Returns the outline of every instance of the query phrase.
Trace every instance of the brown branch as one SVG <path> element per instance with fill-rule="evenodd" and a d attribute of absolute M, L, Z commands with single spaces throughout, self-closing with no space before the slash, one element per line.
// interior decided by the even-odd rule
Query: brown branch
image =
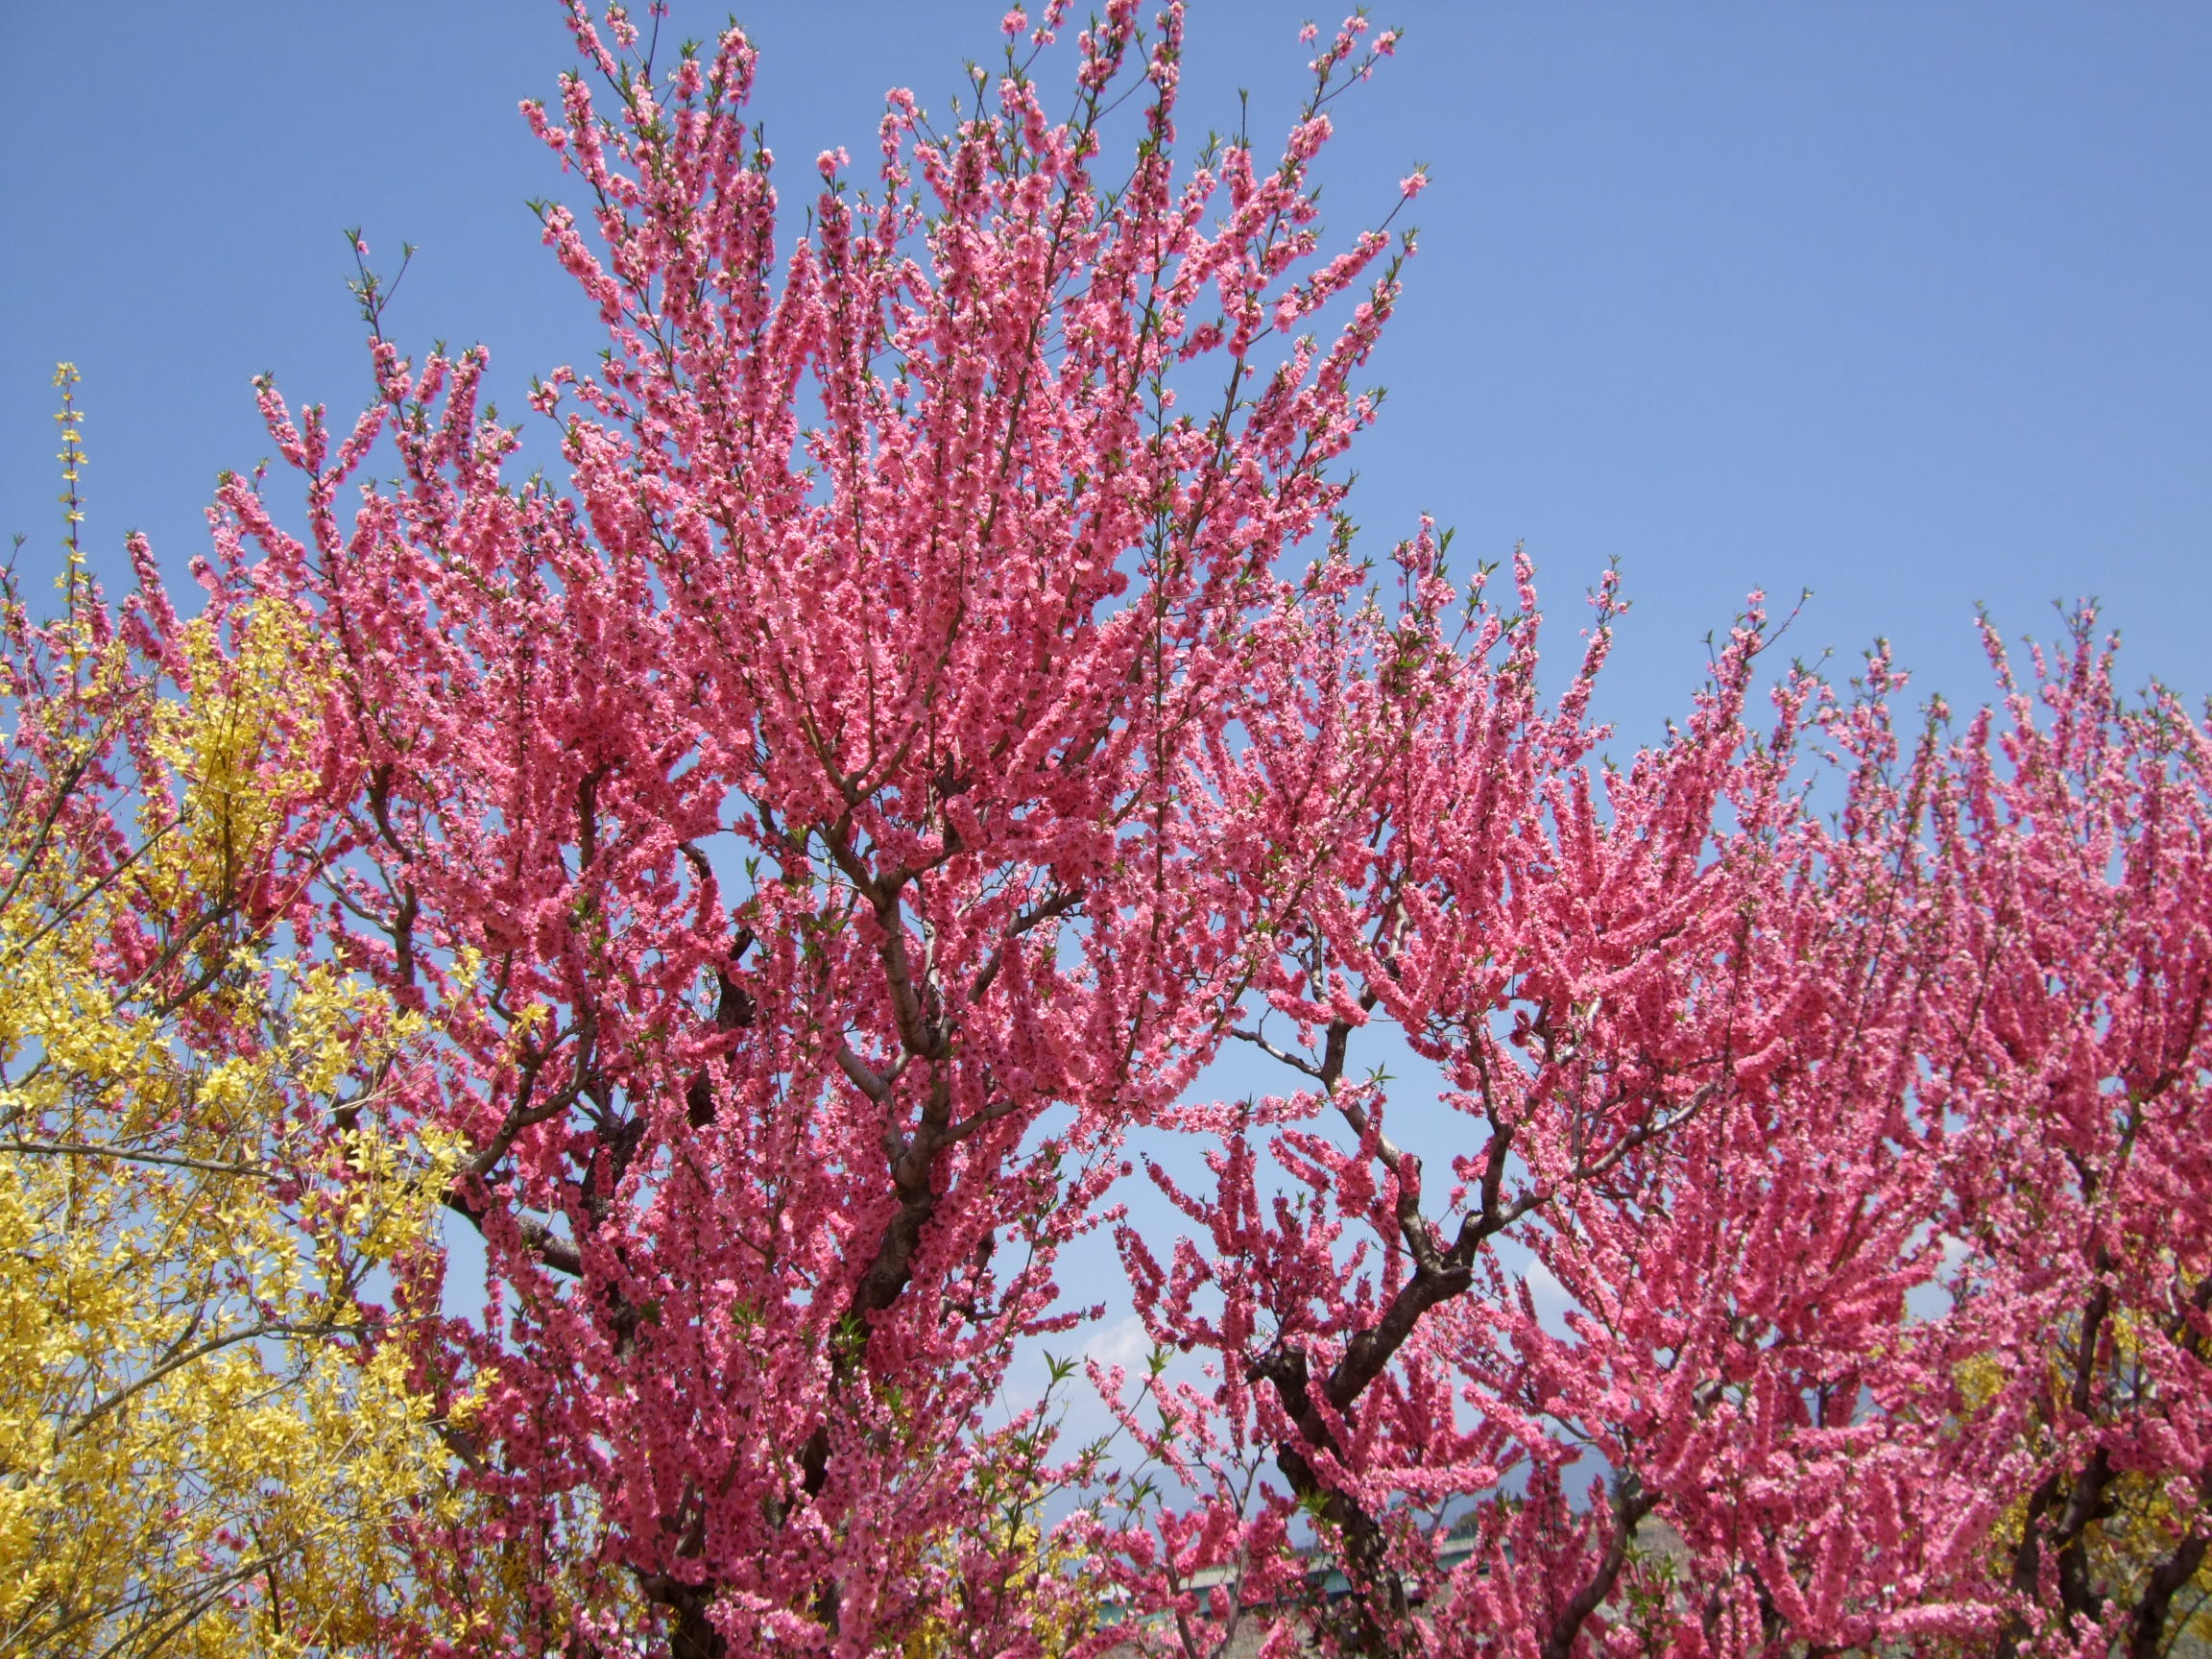
<path fill-rule="evenodd" d="M 1639 1524 L 1657 1505 L 1657 1495 L 1645 1492 L 1640 1478 L 1632 1470 L 1622 1475 L 1613 1497 L 1614 1526 L 1597 1570 L 1561 1611 L 1544 1644 L 1541 1659 L 1570 1659 L 1576 1636 L 1584 1623 L 1611 1594 Z"/>

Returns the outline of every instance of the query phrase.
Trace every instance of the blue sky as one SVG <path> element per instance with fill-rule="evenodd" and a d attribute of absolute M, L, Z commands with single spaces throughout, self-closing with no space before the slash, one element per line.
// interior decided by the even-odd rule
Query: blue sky
<path fill-rule="evenodd" d="M 1745 589 L 1815 590 L 1792 646 L 1852 653 L 1885 632 L 1921 681 L 1963 701 L 1984 692 L 1971 608 L 1986 600 L 2008 634 L 2049 629 L 2052 600 L 2096 592 L 2128 640 L 2128 673 L 2212 692 L 2202 652 L 2212 501 L 2212 10 L 2194 5 L 1398 3 L 1376 13 L 1408 32 L 1404 55 L 1342 109 L 1328 205 L 1346 231 L 1385 206 L 1411 162 L 1431 166 L 1410 294 L 1376 368 L 1392 396 L 1360 454 L 1356 511 L 1381 542 L 1425 508 L 1459 529 L 1459 558 L 1498 558 L 1526 539 L 1565 622 L 1582 587 L 1617 556 L 1635 602 L 1602 705 L 1634 742 L 1679 707 Z M 269 369 L 289 394 L 353 407 L 368 386 L 340 228 L 360 223 L 382 257 L 421 245 L 394 318 L 405 340 L 487 341 L 501 384 L 596 350 L 594 322 L 539 244 L 522 202 L 566 186 L 514 113 L 518 97 L 548 94 L 570 51 L 553 1 L 37 5 L 0 0 L 0 532 L 25 531 L 32 572 L 58 544 L 49 377 L 58 357 L 84 369 L 91 546 L 108 562 L 128 526 L 145 527 L 174 570 L 205 541 L 199 515 L 217 470 L 266 455 L 248 380 Z M 764 56 L 758 109 L 788 166 L 837 141 L 864 152 L 884 87 L 901 83 L 941 109 L 966 56 L 993 50 L 997 5 L 816 3 L 750 8 Z M 1298 6 L 1195 0 L 1185 132 L 1234 121 L 1236 87 L 1253 89 L 1256 132 L 1280 127 L 1302 80 Z M 676 27 L 706 34 L 721 10 L 679 0 Z"/>

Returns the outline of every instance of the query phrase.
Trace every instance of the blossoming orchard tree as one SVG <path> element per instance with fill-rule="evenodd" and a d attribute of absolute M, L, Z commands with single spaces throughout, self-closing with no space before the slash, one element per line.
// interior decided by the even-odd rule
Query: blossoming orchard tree
<path fill-rule="evenodd" d="M 254 577 L 316 605 L 348 669 L 327 771 L 355 780 L 355 867 L 332 896 L 337 944 L 453 1031 L 452 1062 L 418 1110 L 475 1149 L 452 1202 L 483 1228 L 508 1329 L 452 1333 L 457 1368 L 497 1373 L 469 1457 L 565 1575 L 558 1620 L 613 1643 L 629 1599 L 664 1610 L 680 1652 L 770 1641 L 867 1646 L 956 1604 L 964 1641 L 1017 1641 L 1030 1610 L 993 1604 L 1012 1567 L 975 1516 L 975 1431 L 1018 1336 L 1052 1327 L 1052 1257 L 1118 1171 L 1119 1134 L 1168 1110 L 1249 989 L 1252 928 L 1338 850 L 1326 838 L 1283 844 L 1271 802 L 1222 796 L 1227 711 L 1260 680 L 1296 676 L 1306 609 L 1342 605 L 1350 569 L 1286 592 L 1272 568 L 1342 497 L 1328 469 L 1372 410 L 1353 382 L 1396 293 L 1382 233 L 1321 261 L 1308 176 L 1332 96 L 1369 61 L 1353 32 L 1321 58 L 1311 107 L 1275 165 L 1230 147 L 1189 181 L 1170 170 L 1179 17 L 1147 41 L 1126 5 L 1082 35 L 1075 115 L 1055 123 L 1019 71 L 943 136 L 903 99 L 886 116 L 878 196 L 857 197 L 827 156 L 809 237 L 779 247 L 767 166 L 740 116 L 755 60 L 736 32 L 659 84 L 578 12 L 577 37 L 621 101 L 609 121 L 579 76 L 540 128 L 592 191 L 600 253 L 559 207 L 545 232 L 611 325 L 612 352 L 596 377 L 551 376 L 537 401 L 561 412 L 575 497 L 499 482 L 511 436 L 476 416 L 480 355 L 412 368 L 379 339 L 380 405 L 337 447 L 265 393 L 273 431 L 312 482 L 312 541 L 284 537 L 243 478 L 224 492 L 226 552 L 255 540 L 268 560 Z M 339 523 L 335 496 L 388 417 L 407 479 Z M 1099 127 L 1132 78 L 1151 99 L 1133 169 L 1095 180 Z M 1332 344 L 1260 352 L 1363 277 L 1374 285 Z M 1207 368 L 1217 404 L 1185 413 L 1176 396 Z"/>
<path fill-rule="evenodd" d="M 1449 650 L 1417 610 L 1371 637 L 1331 709 L 1391 709 L 1335 756 L 1320 704 L 1308 707 L 1296 763 L 1366 779 L 1329 878 L 1306 885 L 1262 986 L 1269 1017 L 1236 1030 L 1288 1067 L 1299 1092 L 1238 1111 L 1183 1108 L 1178 1120 L 1221 1136 L 1209 1190 L 1153 1173 L 1199 1229 L 1167 1258 L 1122 1229 L 1139 1307 L 1158 1339 L 1213 1356 L 1214 1388 L 1148 1386 L 1163 1409 L 1123 1423 L 1196 1497 L 1185 1509 L 1085 1532 L 1140 1604 L 1175 1606 L 1226 1637 L 1246 1602 L 1192 1596 L 1198 1572 L 1255 1583 L 1263 1606 L 1294 1592 L 1285 1528 L 1296 1503 L 1358 1591 L 1322 1626 L 1351 1650 L 1747 1652 L 1877 1649 L 2162 1653 L 2204 1600 L 2207 1521 L 2205 1030 L 2212 751 L 2171 695 L 2127 708 L 2086 619 L 2025 686 L 2006 679 L 2006 709 L 1945 743 L 1939 709 L 1904 764 L 1886 701 L 1899 682 L 1880 655 L 1850 703 L 1799 672 L 1784 677 L 1763 738 L 1742 725 L 1759 618 L 1737 632 L 1686 731 L 1599 783 L 1573 764 L 1589 734 L 1541 718 L 1529 695 L 1533 635 L 1479 613 L 1473 652 Z M 1445 1102 L 1470 1120 L 1442 1195 L 1384 1129 L 1384 1089 L 1351 1081 L 1358 1042 L 1385 1020 L 1445 1073 Z M 1517 1240 L 1574 1302 L 1562 1333 L 1490 1250 Z M 1256 1136 L 1273 1125 L 1273 1155 L 1301 1195 L 1269 1200 L 1257 1176 Z M 1806 763 L 1840 766 L 1839 818 L 1813 816 Z M 1565 1502 L 1564 1471 L 1593 1451 L 1609 1472 L 1579 1510 Z M 1438 1550 L 1453 1518 L 1470 1547 L 1446 1582 Z M 1945 1316 L 1906 1317 L 1915 1288 L 1952 1305 Z M 1657 1551 L 1638 1523 L 1666 1521 L 1682 1548 Z M 1261 1462 L 1280 1472 L 1272 1501 L 1254 1504 Z"/>
<path fill-rule="evenodd" d="M 1055 0 L 944 123 L 894 93 L 870 185 L 829 153 L 794 236 L 744 109 L 756 57 L 739 31 L 663 63 L 624 12 L 569 14 L 587 66 L 529 118 L 589 198 L 541 223 L 609 329 L 597 373 L 553 372 L 532 400 L 558 428 L 568 489 L 505 475 L 519 440 L 478 405 L 483 354 L 404 356 L 364 273 L 379 397 L 345 437 L 261 389 L 271 431 L 308 485 L 308 534 L 288 535 L 249 478 L 222 490 L 215 580 L 311 610 L 331 644 L 320 775 L 347 827 L 321 943 L 442 1035 L 444 1062 L 393 1082 L 425 1140 L 465 1148 L 447 1201 L 485 1239 L 488 1312 L 436 1325 L 434 1268 L 405 1268 L 416 1388 L 473 1404 L 448 1436 L 476 1507 L 402 1529 L 441 1620 L 421 1643 L 534 1652 L 1216 1650 L 1247 1624 L 1352 1652 L 2163 1651 L 2202 1584 L 2212 1484 L 2204 1015 L 2212 751 L 2172 697 L 2125 706 L 2088 630 L 1962 733 L 1898 733 L 1885 659 L 1846 696 L 1801 670 L 1764 676 L 1770 628 L 1750 611 L 1678 731 L 1617 769 L 1586 713 L 1619 603 L 1602 586 L 1575 675 L 1546 702 L 1530 570 L 1455 587 L 1426 526 L 1380 567 L 1355 554 L 1341 458 L 1375 408 L 1358 378 L 1394 303 L 1408 238 L 1323 243 L 1311 172 L 1337 97 L 1395 44 L 1356 17 L 1315 50 L 1311 97 L 1279 152 L 1240 135 L 1176 163 L 1181 12 L 1116 0 L 1070 42 Z M 1105 1219 L 1133 1128 L 1185 1135 L 1211 1169 L 1157 1168 L 1191 1237 L 1117 1236 L 1147 1328 L 1205 1373 L 1098 1374 L 1125 1437 L 1070 1462 L 1034 1414 L 990 1429 L 1017 1342 L 1067 1328 L 1055 1254 Z M 1457 1136 L 1421 1154 L 1361 1055 L 1386 1026 L 1438 1069 Z M 1285 1093 L 1238 1105 L 1190 1103 L 1198 1070 L 1230 1042 L 1281 1063 Z M 1034 1497 L 1064 1477 L 1093 1495 L 1044 1547 Z M 1530 1259 L 1572 1299 L 1565 1329 L 1538 1318 Z M 1032 68 L 1071 57 L 1072 107 L 1056 114 Z M 340 504 L 386 438 L 401 475 Z"/>

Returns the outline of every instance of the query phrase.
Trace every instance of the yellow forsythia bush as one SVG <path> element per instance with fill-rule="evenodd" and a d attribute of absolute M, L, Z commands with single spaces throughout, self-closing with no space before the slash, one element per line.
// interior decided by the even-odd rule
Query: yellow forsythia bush
<path fill-rule="evenodd" d="M 377 1093 L 418 1042 L 409 1019 L 333 965 L 285 957 L 280 920 L 312 864 L 313 719 L 330 671 L 305 620 L 277 602 L 180 623 L 159 597 L 142 555 L 142 594 L 118 613 L 102 600 L 77 547 L 78 419 L 65 365 L 62 456 L 72 525 L 60 620 L 34 624 L 10 574 L 0 597 L 0 701 L 11 728 L 0 742 L 0 1653 L 102 1656 L 375 1651 L 407 1590 L 394 1522 L 437 1520 L 445 1452 L 389 1336 L 393 1263 L 432 1244 L 435 1162 L 378 1134 Z"/>

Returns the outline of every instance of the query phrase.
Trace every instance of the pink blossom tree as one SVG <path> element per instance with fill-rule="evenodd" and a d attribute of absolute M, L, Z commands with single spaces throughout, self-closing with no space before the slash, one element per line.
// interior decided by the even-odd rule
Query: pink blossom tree
<path fill-rule="evenodd" d="M 1199 1230 L 1167 1259 L 1123 1229 L 1139 1307 L 1159 1342 L 1209 1355 L 1209 1385 L 1147 1382 L 1157 1421 L 1124 1408 L 1124 1428 L 1194 1496 L 1181 1507 L 1087 1527 L 1136 1602 L 1175 1611 L 1175 1651 L 1203 1652 L 1311 1586 L 1312 1561 L 1290 1551 L 1298 1510 L 1351 1594 L 1307 1616 L 1334 1647 L 1356 1652 L 2167 1652 L 2207 1590 L 2205 1103 L 2205 861 L 2212 821 L 2204 733 L 2167 692 L 2128 706 L 2087 622 L 2020 687 L 1991 639 L 2007 700 L 1946 741 L 1940 704 L 1905 757 L 1888 710 L 1901 680 L 1879 653 L 1850 703 L 1801 672 L 1783 677 L 1764 737 L 1743 724 L 1760 618 L 1738 630 L 1687 730 L 1599 781 L 1582 769 L 1581 701 L 1604 634 L 1548 726 L 1532 706 L 1533 623 L 1473 608 L 1471 649 L 1449 651 L 1418 601 L 1349 653 L 1373 709 L 1340 763 L 1374 780 L 1327 880 L 1307 888 L 1265 992 L 1269 1019 L 1238 1029 L 1302 1077 L 1301 1094 L 1180 1117 L 1222 1136 L 1210 1191 L 1153 1173 Z M 1386 1089 L 1353 1081 L 1357 1042 L 1386 1021 L 1445 1074 L 1444 1103 L 1472 1120 L 1440 1203 L 1383 1124 Z M 1510 1239 L 1570 1301 L 1562 1331 L 1493 1251 Z M 1835 820 L 1815 818 L 1805 787 L 1816 763 L 1841 768 Z M 1296 1196 L 1265 1197 L 1255 1138 L 1263 1125 Z M 1593 1453 L 1607 1472 L 1575 1507 L 1566 1472 Z M 1639 1534 L 1647 1516 L 1668 1523 L 1672 1549 Z"/>
<path fill-rule="evenodd" d="M 1525 565 L 1512 617 L 1477 599 L 1455 639 L 1431 544 L 1407 548 L 1408 603 L 1388 622 L 1371 609 L 1334 664 L 1342 741 L 1255 743 L 1246 759 L 1273 779 L 1320 762 L 1359 780 L 1328 878 L 1306 888 L 1261 979 L 1266 1017 L 1236 1032 L 1283 1061 L 1303 1086 L 1228 1126 L 1212 1194 L 1154 1174 L 1204 1232 L 1163 1263 L 1145 1239 L 1122 1231 L 1140 1309 L 1161 1342 L 1213 1353 L 1214 1390 L 1179 1389 L 1171 1436 L 1150 1436 L 1201 1501 L 1205 1523 L 1121 1571 L 1141 1599 L 1173 1602 L 1196 1572 L 1260 1573 L 1263 1599 L 1278 1597 L 1292 1507 L 1304 1507 L 1354 1590 L 1326 1623 L 1348 1650 L 1504 1648 L 1561 1656 L 1614 1628 L 1644 1517 L 1663 1512 L 1715 1576 L 1717 1602 L 1689 1621 L 1724 1624 L 1744 1588 L 1825 1547 L 1816 1489 L 1852 1455 L 1858 1401 L 1900 1330 L 1904 1292 L 1931 1271 L 1935 1179 L 1906 1094 L 1924 993 L 1906 937 L 1913 843 L 1870 768 L 1849 789 L 1858 836 L 1834 836 L 1808 806 L 1798 754 L 1808 730 L 1878 754 L 1887 735 L 1879 709 L 1839 711 L 1809 675 L 1785 678 L 1767 733 L 1747 727 L 1744 704 L 1767 635 L 1756 612 L 1734 634 L 1689 724 L 1623 771 L 1593 772 L 1584 706 L 1607 641 L 1608 589 L 1579 674 L 1549 713 L 1536 697 L 1537 626 Z M 1444 1074 L 1443 1104 L 1469 1123 L 1441 1195 L 1384 1123 L 1389 1090 L 1355 1080 L 1358 1044 L 1386 1022 Z M 1551 1329 L 1496 1251 L 1516 1240 L 1573 1302 L 1567 1332 Z M 1563 1471 L 1588 1452 L 1613 1471 L 1582 1513 L 1564 1503 Z M 1264 1122 L 1297 1197 L 1262 1200 L 1252 1132 Z M 1282 1482 L 1257 1511 L 1236 1486 L 1253 1450 L 1272 1456 Z M 1446 1589 L 1437 1554 L 1450 1520 L 1474 1535 Z M 1408 1604 L 1418 1586 L 1437 1610 L 1417 1625 Z"/>
<path fill-rule="evenodd" d="M 1952 917 L 1939 972 L 1960 1041 L 1923 1082 L 1924 1098 L 1948 1120 L 1944 1228 L 1958 1257 L 1955 1314 L 1944 1336 L 1955 1432 L 1936 1436 L 1928 1474 L 1964 1508 L 2008 1500 L 1993 1530 L 2002 1653 L 2040 1650 L 2167 1653 L 2186 1618 L 2201 1635 L 2212 1541 L 2212 1047 L 2206 1037 L 2212 969 L 2212 749 L 2177 697 L 2158 686 L 2135 705 L 2116 693 L 2110 647 L 2084 613 L 2059 647 L 2036 650 L 2025 682 L 1986 629 L 2005 701 L 1968 723 L 1934 796 L 1936 871 Z"/>
<path fill-rule="evenodd" d="M 335 946 L 454 1033 L 448 1063 L 411 1101 L 425 1127 L 469 1148 L 451 1203 L 483 1231 L 496 1294 L 484 1328 L 450 1327 L 446 1384 L 496 1378 L 459 1449 L 495 1510 L 424 1549 L 492 1557 L 514 1536 L 547 1563 L 531 1642 L 628 1643 L 641 1602 L 687 1655 L 777 1644 L 864 1649 L 957 1614 L 964 1643 L 1034 1643 L 1030 1611 L 997 1605 L 1015 1550 L 978 1516 L 976 1432 L 1017 1339 L 1059 1326 L 1052 1259 L 1119 1170 L 1123 1128 L 1160 1117 L 1189 1083 L 1251 983 L 1250 924 L 1332 847 L 1279 848 L 1208 784 L 1208 763 L 1255 676 L 1297 671 L 1254 624 L 1289 607 L 1271 572 L 1342 500 L 1333 464 L 1374 409 L 1355 377 L 1397 294 L 1397 256 L 1380 230 L 1323 257 L 1310 174 L 1337 92 L 1392 44 L 1350 30 L 1315 60 L 1313 94 L 1277 161 L 1227 144 L 1181 179 L 1170 165 L 1182 17 L 1117 3 L 1077 39 L 1074 113 L 1055 121 L 1022 66 L 1061 24 L 1009 17 L 1007 71 L 941 132 L 894 94 L 872 193 L 822 156 L 807 235 L 779 243 L 769 159 L 742 117 L 755 54 L 736 30 L 658 80 L 628 19 L 570 19 L 608 93 L 570 77 L 558 112 L 526 112 L 593 197 L 589 228 L 548 206 L 544 237 L 602 309 L 611 348 L 596 374 L 553 373 L 534 400 L 558 421 L 574 494 L 501 481 L 517 438 L 478 410 L 482 353 L 411 364 L 377 331 L 378 401 L 342 442 L 263 388 L 272 433 L 309 482 L 310 534 L 287 536 L 246 479 L 225 489 L 218 536 L 228 565 L 314 606 L 348 669 L 329 719 L 328 773 L 349 796 L 351 859 L 327 917 Z M 1128 170 L 1097 178 L 1109 108 L 1135 87 L 1145 100 Z M 341 520 L 337 494 L 387 433 L 404 472 Z M 1326 342 L 1300 329 L 1359 285 Z"/>
<path fill-rule="evenodd" d="M 609 330 L 602 367 L 540 382 L 570 487 L 508 478 L 519 437 L 480 407 L 484 354 L 403 356 L 365 272 L 378 399 L 343 439 L 263 386 L 269 427 L 308 488 L 307 534 L 288 535 L 247 478 L 221 493 L 215 581 L 308 606 L 343 665 L 325 702 L 322 776 L 348 832 L 315 929 L 446 1036 L 442 1064 L 389 1079 L 395 1108 L 463 1161 L 447 1203 L 483 1234 L 489 1307 L 419 1349 L 420 1383 L 472 1402 L 447 1433 L 472 1501 L 421 1513 L 407 1536 L 454 1623 L 422 1643 L 536 1652 L 1038 1651 L 1072 1641 L 1212 1653 L 1247 1620 L 1353 1652 L 2157 1651 L 2206 1552 L 2205 738 L 2170 697 L 2126 708 L 2087 640 L 1989 717 L 1901 740 L 1882 656 L 1852 697 L 1794 669 L 1758 697 L 1772 632 L 1753 601 L 1682 727 L 1616 769 L 1587 710 L 1620 605 L 1608 579 L 1569 685 L 1543 698 L 1531 571 L 1455 587 L 1426 525 L 1381 579 L 1355 556 L 1340 459 L 1376 406 L 1358 386 L 1411 246 L 1374 229 L 1325 250 L 1312 180 L 1336 96 L 1395 44 L 1356 17 L 1315 51 L 1312 93 L 1275 160 L 1239 136 L 1175 167 L 1182 12 L 1117 0 L 1074 40 L 1073 110 L 1055 118 L 1032 71 L 1066 18 L 1008 13 L 1006 60 L 942 127 L 895 92 L 868 188 L 825 154 L 802 235 L 780 237 L 770 158 L 744 116 L 756 58 L 737 30 L 664 69 L 628 16 L 573 3 L 583 71 L 529 119 L 591 198 L 541 223 Z M 1056 1255 L 1105 1218 L 1137 1128 L 1209 1146 L 1210 1178 L 1154 1169 L 1193 1236 L 1117 1235 L 1148 1330 L 1208 1369 L 1100 1376 L 1127 1440 L 1068 1463 L 1036 1411 L 989 1429 L 1018 1342 L 1069 1327 Z M 1407 1104 L 1360 1062 L 1386 1028 L 1440 1074 L 1445 1144 L 1417 1157 Z M 1081 1572 L 1040 1571 L 1032 1502 L 1053 1460 L 1102 1488 L 1055 1535 Z M 1229 1042 L 1282 1064 L 1285 1094 L 1194 1105 L 1192 1082 Z M 1131 1484 L 1125 1453 L 1164 1464 L 1172 1484 Z M 423 1311 L 441 1286 L 422 1269 L 399 1292 Z M 387 439 L 400 478 L 361 481 Z M 1109 1592 L 1136 1617 L 1089 1628 Z"/>

